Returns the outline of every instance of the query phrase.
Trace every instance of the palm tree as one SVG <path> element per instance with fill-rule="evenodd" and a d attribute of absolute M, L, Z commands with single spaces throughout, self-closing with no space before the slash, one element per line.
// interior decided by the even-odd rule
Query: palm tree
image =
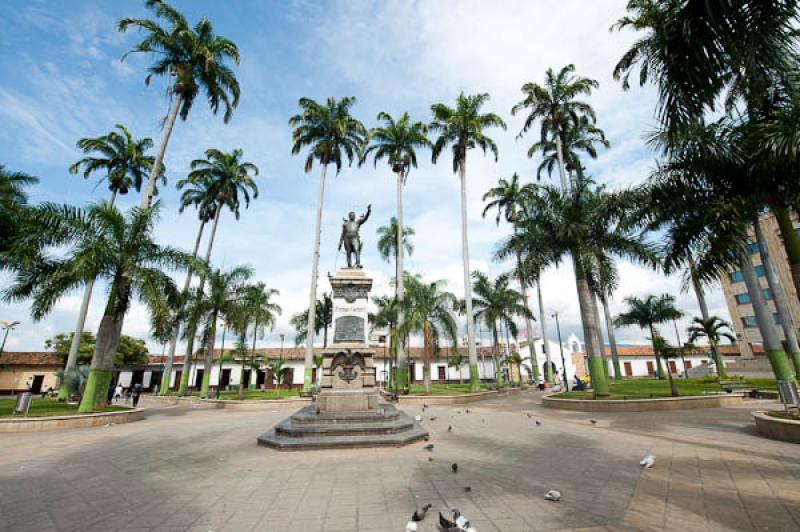
<path fill-rule="evenodd" d="M 680 357 L 680 351 L 671 347 L 667 341 L 662 336 L 656 336 L 651 338 L 652 343 L 654 348 L 654 352 L 657 358 L 665 358 L 667 359 Z M 670 388 L 672 397 L 678 397 L 679 395 L 676 383 L 675 382 L 668 362 L 666 365 Z"/>
<path fill-rule="evenodd" d="M 567 191 L 565 160 L 563 151 L 568 130 L 580 131 L 579 124 L 585 124 L 585 132 L 595 121 L 595 112 L 590 105 L 575 99 L 583 95 L 590 95 L 592 90 L 599 86 L 598 81 L 574 75 L 575 66 L 571 64 L 562 68 L 557 74 L 550 67 L 546 72 L 544 86 L 531 82 L 524 84 L 521 89 L 525 97 L 512 108 L 512 116 L 526 109 L 528 113 L 522 129 L 516 138 L 521 138 L 533 126 L 536 121 L 540 121 L 541 139 L 539 143 L 534 144 L 528 153 L 530 158 L 538 149 L 549 148 L 548 141 L 554 140 L 562 191 Z"/>
<path fill-rule="evenodd" d="M 292 372 L 292 368 L 283 364 L 285 363 L 280 360 L 272 360 L 267 364 L 268 370 L 271 374 L 276 386 L 276 396 L 280 398 L 280 386 Z"/>
<path fill-rule="evenodd" d="M 628 311 L 620 314 L 614 319 L 615 326 L 622 327 L 635 325 L 650 332 L 651 339 L 657 338 L 659 335 L 655 325 L 677 319 L 684 315 L 674 307 L 675 297 L 666 293 L 660 296 L 650 295 L 643 299 L 633 296 L 626 297 L 623 301 L 630 307 Z M 665 374 L 657 348 L 653 345 L 659 379 L 663 379 Z"/>
<path fill-rule="evenodd" d="M 575 124 L 570 123 L 565 126 L 561 142 L 562 154 L 566 170 L 570 172 L 575 171 L 579 173 L 583 173 L 583 166 L 580 160 L 580 152 L 594 159 L 598 159 L 597 145 L 607 148 L 611 145 L 606 138 L 603 130 L 598 127 L 586 115 L 581 115 Z M 528 151 L 528 157 L 532 158 L 537 153 L 542 152 L 543 159 L 537 170 L 537 179 L 541 179 L 541 174 L 545 169 L 550 177 L 553 171 L 559 165 L 558 152 L 559 142 L 549 137 L 532 144 Z"/>
<path fill-rule="evenodd" d="M 87 179 L 96 172 L 104 173 L 99 183 L 106 179 L 111 194 L 109 205 L 113 207 L 117 194 L 126 195 L 131 188 L 139 191 L 146 176 L 152 169 L 154 158 L 146 153 L 154 145 L 151 138 L 135 139 L 128 129 L 119 124 L 114 127 L 118 130 L 96 138 L 81 138 L 76 145 L 86 156 L 69 167 L 70 174 L 77 174 L 83 167 L 83 177 Z M 76 365 L 81 335 L 84 330 L 86 317 L 92 294 L 94 282 L 90 281 L 85 287 L 71 346 L 65 368 L 66 372 Z M 64 388 L 59 390 L 59 400 L 66 400 L 68 391 Z M 166 183 L 165 170 L 162 165 L 160 176 L 162 183 Z"/>
<path fill-rule="evenodd" d="M 240 148 L 228 153 L 215 149 L 208 149 L 205 153 L 206 158 L 193 160 L 190 165 L 191 170 L 187 177 L 177 182 L 178 189 L 186 188 L 183 193 L 181 210 L 191 204 L 199 207 L 201 225 L 196 241 L 195 250 L 199 244 L 203 229 L 208 220 L 208 216 L 214 216 L 205 254 L 205 263 L 209 263 L 219 221 L 224 207 L 228 207 L 238 221 L 240 214 L 240 207 L 243 202 L 245 208 L 249 207 L 250 200 L 258 197 L 258 187 L 253 178 L 259 174 L 258 167 L 252 163 L 243 161 L 243 152 Z M 185 357 L 179 394 L 183 395 L 187 393 L 190 373 L 191 361 L 189 357 Z M 186 352 L 191 353 L 194 345 L 195 331 L 188 326 L 184 335 L 187 340 Z M 199 287 L 201 292 L 206 279 L 201 275 Z M 187 288 L 191 280 L 190 271 L 184 284 Z M 170 352 L 174 352 L 174 348 L 170 347 Z"/>
<path fill-rule="evenodd" d="M 407 382 L 399 383 L 396 375 L 399 368 L 399 362 L 397 358 L 397 350 L 399 342 L 397 336 L 397 326 L 399 322 L 399 306 L 397 297 L 373 296 L 373 302 L 378 311 L 369 314 L 368 318 L 371 324 L 375 328 L 387 328 L 390 345 L 388 354 L 389 356 L 390 372 L 390 381 L 393 385 L 394 392 L 407 389 Z M 407 372 L 407 362 L 405 362 L 406 367 L 405 370 Z"/>
<path fill-rule="evenodd" d="M 174 78 L 169 91 L 173 100 L 164 123 L 162 136 L 140 206 L 145 207 L 151 204 L 157 178 L 161 175 L 164 156 L 178 113 L 185 121 L 196 97 L 202 89 L 205 93 L 212 112 L 216 115 L 221 103 L 225 109 L 224 118 L 225 124 L 230 120 L 233 110 L 238 104 L 240 92 L 238 81 L 227 63 L 231 61 L 239 65 L 239 50 L 233 42 L 214 33 L 211 22 L 203 16 L 192 28 L 178 10 L 160 0 L 146 0 L 145 5 L 154 12 L 157 20 L 124 17 L 118 24 L 119 31 L 124 32 L 133 27 L 144 31 L 146 35 L 133 49 L 121 57 L 123 61 L 132 53 L 146 53 L 156 55 L 156 60 L 148 69 L 144 84 L 149 85 L 153 76 L 162 76 L 168 74 Z M 162 19 L 168 27 L 159 26 L 158 19 Z"/>
<path fill-rule="evenodd" d="M 709 318 L 695 317 L 688 329 L 689 337 L 689 342 L 693 343 L 702 338 L 706 338 L 710 346 L 715 359 L 718 375 L 720 379 L 725 379 L 727 375 L 724 361 L 719 353 L 718 347 L 721 339 L 726 338 L 732 343 L 737 342 L 731 331 L 730 324 L 724 320 L 716 316 L 710 316 Z"/>
<path fill-rule="evenodd" d="M 483 195 L 483 201 L 492 200 L 487 202 L 483 212 L 484 218 L 490 209 L 497 209 L 496 221 L 498 225 L 502 217 L 517 230 L 515 223 L 517 215 L 523 201 L 523 196 L 526 192 L 525 187 L 520 187 L 518 175 L 515 173 L 509 182 L 502 178 L 498 180 L 498 184 Z M 527 284 L 529 276 L 525 275 L 523 269 L 522 253 L 516 252 L 516 273 L 520 286 L 523 302 L 530 317 L 526 317 L 526 331 L 530 357 L 533 364 L 534 379 L 538 381 L 539 373 L 537 356 L 533 339 L 532 314 L 528 306 Z M 540 320 L 546 359 L 550 362 L 550 348 L 547 339 L 546 317 L 542 305 L 540 305 Z M 546 370 L 547 383 L 552 383 L 552 371 Z M 541 292 L 538 282 L 539 277 L 537 274 L 537 285 L 541 301 Z M 551 368 L 548 363 L 547 368 Z"/>
<path fill-rule="evenodd" d="M 203 379 L 201 386 L 201 396 L 208 397 L 210 384 L 211 370 L 213 365 L 217 326 L 218 320 L 233 321 L 246 312 L 247 302 L 246 282 L 252 277 L 253 273 L 252 267 L 240 266 L 226 271 L 218 269 L 210 269 L 207 276 L 208 286 L 206 291 L 203 285 L 193 290 L 194 309 L 192 313 L 195 317 L 192 321 L 194 326 L 204 323 L 205 357 Z"/>
<path fill-rule="evenodd" d="M 637 192 L 628 190 L 609 192 L 600 187 L 594 187 L 590 179 L 578 175 L 571 190 L 565 194 L 555 187 L 532 185 L 530 194 L 526 194 L 524 207 L 517 223 L 521 228 L 501 245 L 497 255 L 502 259 L 521 249 L 533 256 L 536 271 L 541 271 L 545 266 L 558 263 L 567 255 L 571 255 L 575 271 L 577 289 L 592 384 L 595 394 L 606 395 L 608 391 L 606 372 L 603 368 L 602 347 L 599 343 L 592 294 L 585 264 L 591 264 L 592 258 L 602 254 L 653 264 L 656 258 L 652 246 L 645 242 L 637 220 L 631 219 L 631 208 L 637 197 Z"/>
<path fill-rule="evenodd" d="M 483 318 L 490 327 L 492 332 L 493 346 L 493 356 L 495 367 L 496 379 L 500 382 L 499 366 L 497 358 L 497 346 L 499 342 L 498 325 L 507 329 L 516 339 L 518 330 L 514 321 L 514 316 L 522 316 L 529 320 L 532 316 L 524 303 L 522 294 L 510 287 L 511 274 L 503 274 L 496 277 L 493 282 L 484 272 L 476 271 L 473 274 L 473 290 L 475 294 L 475 319 Z"/>
<path fill-rule="evenodd" d="M 612 359 L 615 380 L 620 380 L 623 378 L 615 336 L 612 317 L 609 306 L 609 300 L 618 286 L 618 274 L 616 266 L 610 258 L 604 255 L 595 258 L 595 268 L 590 278 L 590 282 L 592 289 L 599 298 L 601 302 Z M 596 320 L 600 323 L 599 316 Z"/>
<path fill-rule="evenodd" d="M 316 301 L 315 316 L 315 334 L 323 333 L 323 347 L 327 349 L 328 343 L 328 332 L 333 323 L 333 301 L 330 293 L 323 293 L 322 299 Z M 309 313 L 307 310 L 291 316 L 290 323 L 295 329 L 295 345 L 298 346 L 309 340 L 307 323 Z"/>
<path fill-rule="evenodd" d="M 19 172 L 9 172 L 4 165 L 0 165 L 0 255 L 8 250 L 20 226 L 21 215 L 28 203 L 28 195 L 25 188 L 39 183 L 38 178 Z M 0 265 L 4 264 L 3 260 Z"/>
<path fill-rule="evenodd" d="M 266 328 L 273 329 L 278 316 L 282 313 L 282 308 L 271 300 L 281 293 L 276 289 L 267 288 L 266 284 L 261 281 L 255 284 L 246 286 L 242 309 L 244 314 L 239 319 L 245 329 L 252 322 L 253 338 L 251 356 L 251 361 L 255 361 L 256 355 L 256 338 L 263 338 Z M 250 387 L 255 388 L 255 380 L 251 378 Z M 240 385 L 239 395 L 241 400 L 243 391 Z"/>
<path fill-rule="evenodd" d="M 450 357 L 448 364 L 448 366 L 454 368 L 458 375 L 459 380 L 459 384 L 463 384 L 463 380 L 461 370 L 464 366 L 468 365 L 468 359 L 462 355 L 457 353 Z"/>
<path fill-rule="evenodd" d="M 36 240 L 46 260 L 18 267 L 14 282 L 2 293 L 5 300 L 33 299 L 31 310 L 34 319 L 39 320 L 48 314 L 64 294 L 97 278 L 110 281 L 109 294 L 96 338 L 96 346 L 85 393 L 78 412 L 100 411 L 105 405 L 124 319 L 134 297 L 142 301 L 156 314 L 164 312 L 160 307 L 164 298 L 175 299 L 178 294 L 172 278 L 163 271 L 185 268 L 192 262 L 190 256 L 171 247 L 158 244 L 152 235 L 157 216 L 158 206 L 146 209 L 133 209 L 124 215 L 104 202 L 84 209 L 46 204 L 30 213 L 31 227 L 38 227 L 36 234 L 27 236 Z M 55 256 L 47 252 L 58 249 L 59 253 Z"/>
<path fill-rule="evenodd" d="M 455 344 L 457 340 L 457 325 L 455 315 L 457 299 L 453 294 L 445 290 L 446 283 L 442 281 L 426 283 L 418 276 L 405 275 L 406 298 L 402 301 L 405 307 L 403 314 L 403 321 L 399 323 L 397 332 L 399 336 L 409 336 L 414 333 L 420 332 L 423 337 L 423 384 L 425 393 L 431 393 L 431 362 L 434 354 L 439 352 L 441 339 L 445 338 Z"/>
<path fill-rule="evenodd" d="M 507 124 L 495 113 L 481 113 L 481 108 L 489 99 L 487 92 L 467 96 L 463 92 L 457 97 L 454 109 L 440 102 L 431 106 L 433 121 L 430 125 L 430 130 L 439 134 L 432 147 L 432 162 L 436 162 L 446 147 L 452 145 L 453 160 L 453 171 L 458 174 L 460 183 L 461 203 L 462 257 L 469 360 L 470 368 L 470 385 L 472 391 L 477 391 L 480 387 L 475 340 L 475 331 L 472 300 L 467 223 L 466 158 L 469 149 L 478 147 L 485 153 L 490 150 L 497 161 L 498 151 L 496 143 L 484 133 L 489 127 L 499 127 L 505 130 Z"/>
<path fill-rule="evenodd" d="M 401 303 L 404 296 L 403 272 L 404 268 L 404 250 L 411 254 L 413 249 L 407 241 L 406 234 L 413 235 L 413 229 L 405 226 L 403 220 L 403 199 L 402 190 L 411 169 L 417 167 L 417 148 L 430 147 L 431 143 L 427 137 L 427 126 L 422 122 L 413 122 L 407 112 L 396 121 L 387 113 L 381 111 L 376 118 L 384 124 L 370 131 L 368 144 L 361 158 L 361 164 L 371 155 L 376 168 L 379 161 L 385 159 L 396 178 L 397 217 L 393 217 L 390 226 L 394 231 L 384 236 L 387 238 L 395 237 L 393 246 L 388 246 L 379 230 L 379 250 L 383 258 L 388 261 L 388 254 L 382 250 L 394 251 L 396 270 L 396 297 Z M 404 340 L 400 338 L 396 346 L 398 368 L 399 372 L 397 376 L 402 382 L 399 387 L 406 388 L 405 383 L 408 379 Z M 398 308 L 402 313 L 402 303 Z"/>
<path fill-rule="evenodd" d="M 508 354 L 501 362 L 508 367 L 509 379 L 511 380 L 513 376 L 513 367 L 516 366 L 521 380 L 522 378 L 522 370 L 525 366 L 523 365 L 526 360 L 530 360 L 530 357 L 522 357 L 518 352 L 514 351 L 514 352 Z M 520 385 L 520 382 L 515 383 Z"/>
<path fill-rule="evenodd" d="M 310 173 L 315 160 L 322 166 L 318 196 L 313 249 L 307 324 L 307 330 L 312 331 L 307 341 L 304 362 L 304 392 L 308 392 L 312 386 L 313 340 L 313 332 L 317 330 L 316 323 L 316 297 L 322 213 L 326 172 L 329 164 L 335 164 L 338 174 L 342 167 L 343 159 L 347 158 L 349 164 L 358 157 L 368 138 L 368 133 L 364 125 L 350 115 L 350 109 L 356 102 L 355 97 L 345 97 L 338 101 L 330 97 L 324 106 L 309 98 L 302 98 L 298 101 L 302 112 L 289 120 L 289 126 L 294 128 L 292 136 L 293 140 L 292 154 L 299 154 L 305 147 L 309 148 L 305 163 L 305 171 Z"/>
<path fill-rule="evenodd" d="M 380 256 L 384 261 L 389 262 L 394 258 L 396 266 L 396 276 L 398 271 L 400 253 L 413 254 L 414 247 L 410 238 L 416 234 L 414 230 L 411 226 L 406 226 L 400 229 L 397 218 L 392 216 L 388 225 L 379 227 L 376 231 L 378 238 L 377 246 Z M 398 245 L 398 232 L 402 232 L 402 251 L 396 246 Z"/>

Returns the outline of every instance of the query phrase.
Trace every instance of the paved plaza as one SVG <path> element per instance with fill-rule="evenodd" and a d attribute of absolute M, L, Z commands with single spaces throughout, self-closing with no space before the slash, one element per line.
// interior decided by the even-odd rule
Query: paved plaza
<path fill-rule="evenodd" d="M 436 531 L 436 510 L 456 507 L 473 522 L 478 532 L 576 529 L 621 530 L 800 530 L 800 446 L 758 438 L 749 411 L 765 406 L 751 402 L 740 408 L 649 413 L 589 414 L 542 409 L 538 393 L 524 392 L 467 407 L 431 407 L 422 415 L 435 449 L 426 452 L 422 443 L 403 448 L 286 453 L 256 446 L 256 437 L 292 410 L 242 412 L 144 404 L 151 408 L 146 419 L 137 423 L 68 431 L 0 436 L 0 530 L 18 531 L 81 530 L 248 531 L 403 531 L 417 501 L 434 505 L 418 530 Z M 656 456 L 655 468 L 642 471 L 638 462 L 650 452 Z M 542 499 L 548 489 L 560 489 L 564 497 L 557 504 Z M 415 416 L 420 410 L 408 407 L 407 412 Z"/>

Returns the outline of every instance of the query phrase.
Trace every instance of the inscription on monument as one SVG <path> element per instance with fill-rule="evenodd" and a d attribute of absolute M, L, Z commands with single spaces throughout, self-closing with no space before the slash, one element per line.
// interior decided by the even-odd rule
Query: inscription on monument
<path fill-rule="evenodd" d="M 335 324 L 335 332 L 334 343 L 347 342 L 364 342 L 365 336 L 365 324 L 363 318 L 356 316 L 343 316 L 336 319 Z"/>

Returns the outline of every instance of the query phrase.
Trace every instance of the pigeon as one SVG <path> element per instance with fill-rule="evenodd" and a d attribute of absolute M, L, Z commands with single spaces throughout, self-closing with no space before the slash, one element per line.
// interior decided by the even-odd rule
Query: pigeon
<path fill-rule="evenodd" d="M 448 518 L 444 516 L 439 511 L 439 529 L 447 532 L 475 532 L 475 530 L 465 516 L 461 515 L 458 509 L 453 508 L 452 511 L 452 518 Z"/>
<path fill-rule="evenodd" d="M 417 422 L 421 422 L 422 421 L 422 417 L 421 415 L 417 415 L 416 414 L 415 419 Z"/>
<path fill-rule="evenodd" d="M 428 457 L 428 461 L 431 462 L 435 461 L 434 460 L 433 457 Z"/>
<path fill-rule="evenodd" d="M 528 418 L 532 418 L 532 414 L 528 413 L 526 414 Z"/>
<path fill-rule="evenodd" d="M 412 522 L 417 522 L 422 521 L 425 517 L 426 513 L 429 511 L 433 504 L 427 504 L 421 507 L 417 507 L 411 518 Z"/>
<path fill-rule="evenodd" d="M 423 440 L 427 442 L 428 440 L 429 442 L 429 435 L 426 434 L 423 438 Z"/>
<path fill-rule="evenodd" d="M 452 431 L 452 427 L 453 426 L 449 425 L 447 430 L 449 431 L 447 432 L 451 432 Z"/>
<path fill-rule="evenodd" d="M 457 473 L 458 469 L 458 465 L 455 463 L 454 462 L 451 466 L 453 473 Z"/>
<path fill-rule="evenodd" d="M 541 426 L 542 424 L 542 422 L 538 420 L 536 420 L 535 423 L 537 426 Z"/>
<path fill-rule="evenodd" d="M 544 496 L 544 499 L 549 501 L 556 502 L 560 501 L 561 497 L 561 492 L 557 490 L 551 489 L 546 492 Z"/>
<path fill-rule="evenodd" d="M 434 417 L 432 417 L 431 416 L 430 421 L 434 421 L 438 419 L 435 415 Z"/>
<path fill-rule="evenodd" d="M 470 413 L 470 410 L 469 409 L 465 409 L 465 413 L 468 414 Z"/>
<path fill-rule="evenodd" d="M 433 445 L 432 443 L 425 446 L 424 445 L 424 449 L 428 451 L 433 451 L 434 447 L 434 443 Z"/>
<path fill-rule="evenodd" d="M 429 406 L 425 403 L 423 403 L 423 409 L 429 408 L 427 407 Z"/>
<path fill-rule="evenodd" d="M 472 490 L 471 486 L 465 486 L 464 489 L 465 492 L 471 492 Z"/>
<path fill-rule="evenodd" d="M 655 463 L 655 456 L 651 454 L 645 457 L 645 458 L 641 460 L 640 465 L 642 468 L 647 469 L 652 468 Z"/>
<path fill-rule="evenodd" d="M 590 419 L 590 422 L 593 424 L 597 424 L 597 420 L 593 419 Z"/>

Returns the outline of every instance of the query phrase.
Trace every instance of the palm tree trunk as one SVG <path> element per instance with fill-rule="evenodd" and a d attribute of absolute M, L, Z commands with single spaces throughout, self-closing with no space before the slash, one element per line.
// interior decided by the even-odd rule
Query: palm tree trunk
<path fill-rule="evenodd" d="M 431 358 L 432 342 L 430 325 L 426 322 L 423 327 L 423 340 L 424 344 L 423 351 L 423 386 L 425 394 L 431 394 Z"/>
<path fill-rule="evenodd" d="M 742 272 L 752 304 L 755 316 L 762 338 L 763 344 L 774 373 L 777 380 L 788 381 L 794 380 L 786 354 L 781 344 L 770 312 L 764 299 L 762 291 L 749 253 L 743 253 L 742 266 Z M 757 217 L 753 222 L 758 223 Z"/>
<path fill-rule="evenodd" d="M 314 245 L 312 257 L 312 264 L 310 288 L 309 293 L 309 306 L 307 324 L 307 330 L 306 347 L 304 361 L 304 379 L 303 392 L 310 392 L 312 384 L 312 374 L 314 334 L 316 322 L 316 297 L 320 243 L 321 225 L 327 164 L 322 166 L 319 185 L 314 241 Z"/>
<path fill-rule="evenodd" d="M 536 281 L 538 302 L 540 317 L 540 323 L 546 362 L 545 372 L 545 379 L 549 384 L 553 384 L 553 377 L 551 355 L 547 332 L 547 318 L 544 308 L 541 287 L 541 271 Z M 538 367 L 536 371 L 537 375 L 536 379 L 538 383 Z"/>
<path fill-rule="evenodd" d="M 800 378 L 800 346 L 798 346 L 798 341 L 795 324 L 792 319 L 787 300 L 782 286 L 777 276 L 774 265 L 768 251 L 767 243 L 764 237 L 763 230 L 760 223 L 755 223 L 754 226 L 761 259 L 770 292 L 772 296 L 781 325 L 784 332 L 789 357 L 792 361 L 795 367 L 795 375 Z"/>
<path fill-rule="evenodd" d="M 254 334 L 251 355 L 250 380 L 249 378 L 248 387 L 250 389 L 256 389 L 256 381 L 254 373 L 255 368 L 256 345 L 258 330 L 258 321 L 257 318 L 254 322 L 254 328 L 253 332 Z"/>
<path fill-rule="evenodd" d="M 161 173 L 163 161 L 168 143 L 175 123 L 182 100 L 182 94 L 178 91 L 174 91 L 174 99 L 164 123 L 164 127 L 159 147 L 155 157 L 151 172 L 139 207 L 146 208 L 150 207 L 155 190 L 156 181 Z"/>
<path fill-rule="evenodd" d="M 531 361 L 533 369 L 533 377 L 536 382 L 538 382 L 539 371 L 538 370 L 538 360 L 533 338 L 533 328 L 531 318 L 527 316 L 525 317 L 526 333 L 529 350 L 529 357 Z M 521 270 L 521 259 L 519 255 L 517 255 L 518 275 L 518 279 L 525 309 L 529 314 L 531 313 L 530 309 L 527 288 L 527 282 L 523 280 Z"/>
<path fill-rule="evenodd" d="M 602 322 L 600 318 L 599 309 L 597 303 L 597 296 L 593 291 L 591 301 L 594 319 L 596 324 L 597 340 L 600 347 L 601 358 L 603 359 L 603 368 L 606 379 L 608 382 L 608 358 L 605 352 L 605 344 L 602 332 Z"/>
<path fill-rule="evenodd" d="M 668 360 L 666 365 L 667 369 L 667 373 L 669 381 L 671 393 L 671 397 L 678 397 L 679 393 L 670 368 L 669 366 L 669 362 Z"/>
<path fill-rule="evenodd" d="M 73 368 L 77 366 L 77 358 L 84 329 L 89 306 L 93 292 L 94 278 L 86 284 L 81 304 L 79 308 L 79 314 L 69 351 L 67 361 L 64 370 L 65 375 Z M 65 401 L 68 399 L 69 393 L 66 387 L 59 386 L 58 400 Z M 117 190 L 112 190 L 109 202 L 110 207 L 114 206 L 117 194 Z"/>
<path fill-rule="evenodd" d="M 690 257 L 689 261 L 690 275 L 701 313 L 702 319 L 706 322 L 710 316 L 703 289 L 701 284 L 697 276 L 693 259 Z M 717 368 L 718 377 L 721 379 L 727 378 L 727 373 L 724 362 L 716 342 L 710 342 L 712 352 Z"/>
<path fill-rule="evenodd" d="M 657 349 L 656 348 L 656 341 L 657 333 L 653 324 L 649 324 L 649 329 L 651 337 L 651 341 L 654 353 L 656 364 L 656 370 L 658 374 L 658 379 L 662 381 L 665 377 L 665 373 L 661 358 Z"/>
<path fill-rule="evenodd" d="M 196 330 L 193 326 L 186 330 L 187 342 L 186 355 L 184 361 L 182 377 L 178 395 L 186 395 L 188 392 L 188 386 L 191 370 L 192 354 L 195 334 Z M 209 237 L 205 258 L 206 264 L 210 264 L 210 258 L 223 206 L 222 202 L 218 202 Z M 199 292 L 203 292 L 205 281 L 205 276 L 200 275 Z M 204 370 L 204 379 L 206 373 Z"/>
<path fill-rule="evenodd" d="M 608 338 L 610 346 L 612 361 L 614 368 L 614 376 L 615 380 L 621 380 L 623 377 L 620 364 L 615 336 L 609 308 L 607 295 L 603 293 L 600 297 L 604 313 Z"/>
<path fill-rule="evenodd" d="M 403 171 L 396 172 L 397 219 L 398 228 L 397 232 L 396 253 L 396 298 L 398 305 L 398 323 L 403 323 L 403 312 L 402 305 L 404 298 L 404 261 L 403 236 L 404 232 L 403 203 Z M 396 367 L 396 388 L 403 390 L 407 389 L 408 376 L 408 366 L 405 345 L 400 337 L 395 345 L 397 362 Z"/>
<path fill-rule="evenodd" d="M 162 376 L 162 381 L 159 395 L 168 395 L 173 367 L 176 348 L 180 333 L 180 326 L 176 325 L 175 333 L 170 342 L 168 354 L 164 372 Z M 204 228 L 206 224 L 206 220 L 201 220 L 194 247 L 192 258 L 196 259 L 198 254 Z M 189 267 L 181 295 L 185 296 L 189 289 L 191 282 L 193 271 Z"/>
<path fill-rule="evenodd" d="M 795 231 L 788 208 L 782 207 L 773 207 L 771 210 L 775 216 L 783 241 L 789 264 L 796 292 L 800 297 L 800 238 Z"/>
<path fill-rule="evenodd" d="M 556 139 L 556 147 L 559 170 L 561 184 L 561 188 L 562 194 L 566 194 L 568 189 L 567 188 L 567 184 L 565 168 L 563 154 L 563 150 L 560 131 L 557 131 L 555 135 Z"/>
<path fill-rule="evenodd" d="M 492 355 L 496 383 L 499 384 L 502 382 L 500 375 L 499 367 L 497 357 L 497 346 L 499 342 L 499 335 L 498 335 L 496 322 L 492 324 L 492 336 L 493 340 Z"/>
<path fill-rule="evenodd" d="M 604 362 L 601 354 L 601 348 L 598 344 L 597 337 L 597 324 L 595 320 L 592 305 L 593 295 L 586 279 L 578 253 L 572 252 L 575 273 L 581 318 L 583 326 L 584 338 L 588 359 L 588 363 L 592 387 L 595 395 L 604 396 L 609 394 L 608 382 L 603 367 Z"/>
<path fill-rule="evenodd" d="M 215 311 L 210 318 L 209 328 L 206 343 L 204 369 L 203 378 L 201 386 L 201 397 L 209 397 L 210 380 L 213 364 L 215 341 L 217 315 Z"/>
<path fill-rule="evenodd" d="M 223 320 L 223 330 L 221 344 L 221 350 L 219 359 L 218 370 L 218 384 L 216 392 L 216 398 L 219 399 L 222 391 L 222 381 L 223 361 L 225 357 L 224 347 L 227 329 L 227 323 Z"/>
<path fill-rule="evenodd" d="M 475 392 L 480 389 L 480 381 L 477 362 L 477 355 L 475 343 L 475 337 L 473 307 L 471 285 L 471 275 L 469 261 L 469 252 L 467 226 L 467 196 L 465 167 L 466 159 L 460 160 L 459 170 L 461 201 L 462 257 L 464 282 L 467 331 L 468 351 L 468 355 L 470 371 L 470 391 Z"/>

